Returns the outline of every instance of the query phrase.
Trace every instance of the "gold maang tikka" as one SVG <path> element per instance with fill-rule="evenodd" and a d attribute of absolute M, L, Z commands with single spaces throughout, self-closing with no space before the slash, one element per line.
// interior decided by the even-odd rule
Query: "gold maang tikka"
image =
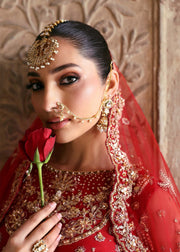
<path fill-rule="evenodd" d="M 53 23 L 52 23 L 45 27 L 43 31 L 39 34 L 41 38 L 35 41 L 32 45 L 28 51 L 27 56 L 27 65 L 28 65 L 30 69 L 38 70 L 44 68 L 51 63 L 54 59 L 53 55 L 58 53 L 59 44 L 57 40 L 53 38 L 50 37 L 50 34 L 54 27 L 61 23 L 66 22 L 65 20 L 58 20 Z"/>

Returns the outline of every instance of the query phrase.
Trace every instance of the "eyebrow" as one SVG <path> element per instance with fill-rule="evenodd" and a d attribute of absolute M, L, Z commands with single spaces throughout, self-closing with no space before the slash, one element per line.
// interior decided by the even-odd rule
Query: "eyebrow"
<path fill-rule="evenodd" d="M 50 73 L 56 73 L 70 67 L 79 67 L 79 65 L 72 63 L 67 63 L 69 64 L 65 64 L 57 67 L 51 70 Z M 32 71 L 33 72 L 28 72 L 27 76 L 40 77 L 40 74 L 36 72 Z"/>
<path fill-rule="evenodd" d="M 71 67 L 79 67 L 79 65 L 73 63 L 69 63 L 64 65 L 63 65 L 55 68 L 51 70 L 51 73 L 56 73 L 64 69 Z"/>

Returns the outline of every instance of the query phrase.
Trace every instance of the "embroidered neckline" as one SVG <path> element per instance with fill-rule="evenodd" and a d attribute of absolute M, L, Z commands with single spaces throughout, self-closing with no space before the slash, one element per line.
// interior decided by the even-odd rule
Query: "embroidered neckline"
<path fill-rule="evenodd" d="M 46 204 L 51 201 L 55 201 L 57 205 L 55 212 L 61 212 L 62 216 L 61 220 L 63 227 L 61 232 L 62 236 L 59 246 L 70 244 L 85 238 L 95 233 L 103 228 L 109 220 L 109 196 L 112 190 L 114 175 L 113 176 L 114 170 L 109 170 L 96 173 L 91 172 L 81 173 L 80 174 L 76 172 L 75 174 L 48 167 L 47 169 L 43 169 L 44 181 L 45 203 Z M 28 176 L 24 182 L 20 193 L 17 197 L 12 205 L 10 210 L 5 219 L 5 227 L 9 234 L 11 234 L 32 214 L 40 209 L 40 195 L 36 188 L 37 188 L 38 181 L 37 170 L 34 169 L 29 177 Z"/>
<path fill-rule="evenodd" d="M 76 171 L 65 170 L 61 170 L 52 166 L 53 165 L 45 164 L 44 167 L 52 171 L 65 173 L 70 174 L 77 174 L 82 175 L 87 174 L 91 174 L 95 173 L 93 174 L 107 173 L 105 172 L 110 173 L 115 173 L 115 169 L 107 170 L 94 170 L 82 171 L 78 171 L 74 170 Z"/>

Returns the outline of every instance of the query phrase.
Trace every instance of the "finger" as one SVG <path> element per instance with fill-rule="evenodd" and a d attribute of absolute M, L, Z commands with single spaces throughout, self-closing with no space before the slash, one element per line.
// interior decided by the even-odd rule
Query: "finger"
<path fill-rule="evenodd" d="M 55 214 L 47 219 L 47 220 L 42 223 L 29 235 L 27 239 L 30 244 L 32 244 L 36 242 L 38 240 L 42 239 L 45 235 L 51 231 L 56 224 L 60 221 L 61 217 L 62 217 L 60 213 L 57 213 Z"/>
<path fill-rule="evenodd" d="M 60 239 L 61 239 L 61 235 L 58 235 L 57 237 L 51 246 L 49 247 L 48 252 L 54 252 L 59 243 Z"/>
<path fill-rule="evenodd" d="M 43 239 L 48 248 L 49 248 L 53 245 L 60 233 L 62 226 L 62 225 L 63 224 L 59 223 L 47 234 L 49 235 L 46 235 Z"/>
<path fill-rule="evenodd" d="M 16 236 L 19 240 L 23 241 L 32 231 L 35 227 L 37 227 L 52 211 L 56 208 L 56 204 L 57 203 L 54 202 L 50 203 L 44 207 L 36 213 L 31 216 L 16 232 L 14 232 L 13 236 Z"/>

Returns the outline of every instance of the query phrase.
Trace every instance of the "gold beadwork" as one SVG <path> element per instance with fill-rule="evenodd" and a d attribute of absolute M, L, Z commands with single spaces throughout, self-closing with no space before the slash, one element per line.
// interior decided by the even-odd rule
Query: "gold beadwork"
<path fill-rule="evenodd" d="M 54 28 L 56 26 L 61 23 L 68 22 L 66 20 L 60 19 L 62 20 L 57 20 L 54 22 L 47 25 L 49 26 L 46 26 L 42 32 L 40 34 L 41 37 L 45 37 L 43 36 L 48 37 L 50 36 L 50 34 Z"/>
<path fill-rule="evenodd" d="M 61 221 L 63 225 L 61 231 L 62 236 L 58 246 L 61 246 L 79 241 L 101 230 L 106 225 L 109 220 L 109 196 L 112 189 L 114 178 L 114 170 L 105 170 L 73 171 L 63 171 L 45 164 L 43 176 L 48 179 L 44 181 L 45 195 L 45 200 L 46 204 L 52 200 L 57 203 L 56 211 L 61 212 L 62 216 Z M 38 181 L 38 176 L 35 170 L 31 172 L 31 176 L 26 179 L 22 186 L 22 190 L 16 200 L 11 207 L 11 209 L 5 219 L 5 227 L 9 234 L 11 234 L 25 222 L 32 214 L 40 209 L 40 196 L 39 191 L 36 190 Z"/>
<path fill-rule="evenodd" d="M 107 131 L 108 121 L 108 115 L 113 104 L 113 103 L 111 99 L 107 99 L 109 100 L 106 100 L 103 102 L 101 116 L 97 124 L 97 128 L 102 134 L 102 132 L 106 132 Z"/>
<path fill-rule="evenodd" d="M 58 53 L 59 44 L 57 40 L 50 37 L 50 34 L 54 27 L 61 23 L 66 22 L 63 20 L 59 20 L 55 22 L 50 24 L 46 27 L 44 29 L 40 34 L 41 39 L 36 40 L 30 48 L 27 54 L 27 65 L 28 65 L 30 69 L 38 70 L 44 68 L 46 67 L 44 66 L 50 65 L 51 62 L 55 60 L 53 56 L 53 55 Z"/>
<path fill-rule="evenodd" d="M 42 239 L 40 240 L 34 244 L 32 251 L 35 252 L 47 252 L 48 250 L 48 249 L 44 241 Z"/>
<path fill-rule="evenodd" d="M 43 37 L 42 39 L 38 40 L 36 40 L 30 48 L 28 52 L 27 59 L 27 65 L 28 65 L 30 69 L 38 70 L 42 68 L 45 68 L 46 65 L 50 65 L 50 62 L 54 60 L 53 55 L 53 54 L 57 54 L 57 49 L 59 46 L 59 44 L 57 40 L 50 38 Z"/>
<path fill-rule="evenodd" d="M 65 117 L 64 115 L 67 114 L 71 116 L 72 116 L 73 119 L 78 121 L 82 123 L 86 122 L 85 121 L 89 122 L 93 121 L 91 120 L 97 118 L 97 116 L 100 111 L 102 107 L 102 103 L 101 103 L 97 112 L 90 117 L 82 117 L 84 118 L 76 116 L 73 112 L 69 110 L 69 108 L 65 105 L 59 102 L 56 103 L 57 107 L 55 108 L 53 108 L 53 110 L 57 115 L 60 119 L 60 121 L 63 121 Z"/>
<path fill-rule="evenodd" d="M 113 103 L 111 99 L 104 98 L 102 102 L 101 111 L 101 115 L 99 120 L 97 124 L 97 128 L 102 134 L 102 132 L 106 132 L 107 131 L 108 123 L 108 115 L 113 105 Z M 113 66 L 113 64 L 111 61 L 110 67 L 110 71 L 108 77 L 106 86 L 105 90 L 105 94 L 107 92 L 110 84 L 111 79 L 111 75 Z"/>

